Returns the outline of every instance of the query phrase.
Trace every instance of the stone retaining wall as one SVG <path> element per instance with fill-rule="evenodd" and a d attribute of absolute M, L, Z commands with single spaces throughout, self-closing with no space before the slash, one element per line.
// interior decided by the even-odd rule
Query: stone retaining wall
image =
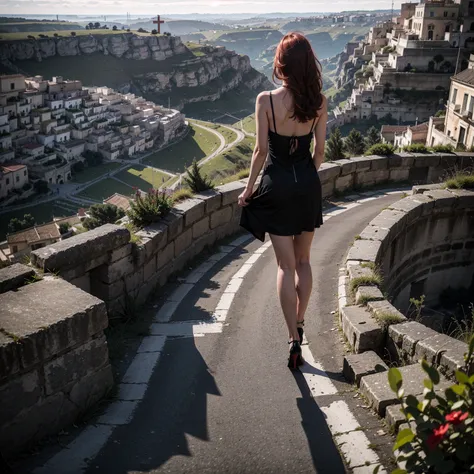
<path fill-rule="evenodd" d="M 386 357 L 411 363 L 423 357 L 440 366 L 449 374 L 463 365 L 463 356 L 467 349 L 467 345 L 414 321 L 409 322 L 399 310 L 407 311 L 410 297 L 426 296 L 428 305 L 438 301 L 440 291 L 450 285 L 454 287 L 474 287 L 474 192 L 464 190 L 428 189 L 424 190 L 414 188 L 415 194 L 399 201 L 380 213 L 364 230 L 348 252 L 346 263 L 349 293 L 358 287 L 357 293 L 350 295 L 350 303 L 364 303 L 364 305 L 341 305 L 340 314 L 344 333 L 356 352 L 373 350 Z M 381 286 L 390 301 L 386 300 L 379 289 L 370 285 Z M 388 316 L 391 324 L 380 324 Z M 383 284 L 377 281 L 378 274 L 382 276 Z"/>
<path fill-rule="evenodd" d="M 113 378 L 109 360 L 107 344 L 103 331 L 108 323 L 106 308 L 103 302 L 59 278 L 49 277 L 37 282 L 32 269 L 23 265 L 17 264 L 0 271 L 0 452 L 9 457 L 48 435 L 56 433 L 69 425 L 106 395 L 113 385 Z"/>

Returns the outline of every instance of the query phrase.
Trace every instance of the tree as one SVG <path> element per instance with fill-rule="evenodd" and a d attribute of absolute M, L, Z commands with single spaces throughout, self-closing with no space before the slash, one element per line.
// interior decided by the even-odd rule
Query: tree
<path fill-rule="evenodd" d="M 158 31 L 155 29 L 154 28 L 151 32 L 152 35 L 154 35 L 158 34 Z"/>
<path fill-rule="evenodd" d="M 54 33 L 54 37 L 58 37 L 59 36 L 58 33 Z"/>
<path fill-rule="evenodd" d="M 87 26 L 86 24 L 85 29 L 88 30 L 90 29 L 88 24 Z"/>
<path fill-rule="evenodd" d="M 76 173 L 80 172 L 84 170 L 84 164 L 82 161 L 78 161 L 72 165 L 72 170 L 75 174 Z"/>
<path fill-rule="evenodd" d="M 118 220 L 125 216 L 125 212 L 120 208 L 114 205 L 108 204 L 94 204 L 89 210 L 90 217 L 88 217 L 83 221 L 83 225 L 87 230 L 91 230 L 95 228 L 99 227 L 108 223 L 114 223 Z"/>
<path fill-rule="evenodd" d="M 191 168 L 187 170 L 187 174 L 183 177 L 184 181 L 194 193 L 198 193 L 209 189 L 213 189 L 214 187 L 211 179 L 207 177 L 201 175 L 201 171 L 196 160 L 193 161 Z"/>
<path fill-rule="evenodd" d="M 24 214 L 23 219 L 13 218 L 10 221 L 8 225 L 8 233 L 14 233 L 26 229 L 33 227 L 35 225 L 35 221 L 34 217 L 30 214 Z"/>
<path fill-rule="evenodd" d="M 113 31 L 117 31 L 117 29 L 118 29 L 116 25 L 113 25 L 113 29 L 112 27 Z"/>
<path fill-rule="evenodd" d="M 64 222 L 59 225 L 59 231 L 61 235 L 63 235 L 69 232 L 70 227 L 71 229 L 71 224 L 67 222 Z"/>
<path fill-rule="evenodd" d="M 93 29 L 94 29 L 95 26 L 93 22 L 91 22 L 86 26 L 90 27 L 88 28 L 92 30 Z"/>
<path fill-rule="evenodd" d="M 39 180 L 34 183 L 34 188 L 36 193 L 40 194 L 44 194 L 48 192 L 49 190 L 48 183 L 45 181 L 43 180 Z"/>
<path fill-rule="evenodd" d="M 439 69 L 439 65 L 444 61 L 444 56 L 442 54 L 438 54 L 433 57 L 433 61 L 436 63 L 437 67 L 437 69 Z"/>
<path fill-rule="evenodd" d="M 100 22 L 95 22 L 93 25 L 94 28 L 96 29 L 100 29 L 101 27 L 101 26 Z"/>
<path fill-rule="evenodd" d="M 131 31 L 128 27 L 126 31 L 129 32 Z"/>
<path fill-rule="evenodd" d="M 71 36 L 76 36 L 76 32 L 73 31 L 69 34 L 71 34 Z"/>
<path fill-rule="evenodd" d="M 359 131 L 353 128 L 345 140 L 345 147 L 347 152 L 354 156 L 359 156 L 363 154 L 365 149 L 364 139 Z"/>
<path fill-rule="evenodd" d="M 369 148 L 376 144 L 380 143 L 381 141 L 380 131 L 374 126 L 367 131 L 366 140 L 366 144 L 367 148 Z"/>
<path fill-rule="evenodd" d="M 100 153 L 89 150 L 88 150 L 82 154 L 85 158 L 88 165 L 89 166 L 96 166 L 102 163 L 103 161 L 103 157 Z"/>
<path fill-rule="evenodd" d="M 345 157 L 344 152 L 344 145 L 341 134 L 340 129 L 336 128 L 331 134 L 329 139 L 327 140 L 326 144 L 325 157 L 326 161 L 332 161 L 344 158 Z"/>

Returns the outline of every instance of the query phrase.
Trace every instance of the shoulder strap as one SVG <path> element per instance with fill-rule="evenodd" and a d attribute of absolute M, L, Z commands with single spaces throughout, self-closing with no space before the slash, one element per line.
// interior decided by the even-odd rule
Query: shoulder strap
<path fill-rule="evenodd" d="M 313 121 L 312 127 L 311 128 L 311 132 L 309 133 L 313 133 L 314 132 L 314 128 L 316 121 L 316 119 L 319 117 L 317 116 L 316 116 Z"/>
<path fill-rule="evenodd" d="M 275 118 L 274 107 L 273 103 L 272 94 L 270 90 L 270 100 L 272 112 L 273 121 L 274 125 L 274 129 L 275 133 L 277 133 L 276 122 Z"/>

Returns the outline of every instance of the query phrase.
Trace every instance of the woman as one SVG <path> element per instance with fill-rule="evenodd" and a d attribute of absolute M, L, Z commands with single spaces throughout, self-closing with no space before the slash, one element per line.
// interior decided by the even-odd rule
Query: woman
<path fill-rule="evenodd" d="M 257 98 L 256 109 L 257 140 L 252 160 L 248 183 L 244 191 L 239 197 L 239 205 L 243 207 L 241 225 L 262 242 L 265 238 L 265 233 L 269 233 L 278 262 L 277 289 L 289 333 L 290 344 L 289 367 L 295 369 L 304 362 L 301 353 L 304 319 L 312 288 L 312 274 L 310 264 L 310 250 L 315 228 L 322 226 L 322 196 L 321 185 L 317 171 L 323 161 L 327 116 L 327 102 L 322 93 L 322 81 L 320 65 L 307 39 L 299 33 L 289 33 L 281 40 L 275 55 L 273 77 L 282 81 L 282 87 L 274 91 L 261 93 Z M 268 154 L 268 160 L 258 189 L 253 193 L 254 185 Z M 314 135 L 315 146 L 312 154 L 309 148 Z"/>

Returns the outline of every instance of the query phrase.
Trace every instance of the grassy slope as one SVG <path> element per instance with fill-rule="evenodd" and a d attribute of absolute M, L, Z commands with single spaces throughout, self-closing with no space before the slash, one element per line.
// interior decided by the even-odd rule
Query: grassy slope
<path fill-rule="evenodd" d="M 157 189 L 169 179 L 169 175 L 166 174 L 154 169 L 145 167 L 141 165 L 134 165 L 126 170 L 122 171 L 116 175 L 116 178 L 121 180 L 133 187 L 133 186 L 139 188 L 145 192 L 152 187 Z"/>
<path fill-rule="evenodd" d="M 5 41 L 20 40 L 29 39 L 26 37 L 30 35 L 39 38 L 39 34 L 46 35 L 52 38 L 55 33 L 63 37 L 67 37 L 71 36 L 69 30 L 52 30 L 50 31 L 27 31 L 11 33 L 0 33 L 1 37 L 0 41 Z M 80 29 L 79 25 L 77 30 L 71 30 L 76 32 L 76 36 L 101 35 L 110 35 L 123 34 L 127 32 L 120 30 L 114 31 L 111 29 L 104 29 L 90 30 Z M 132 31 L 129 33 L 134 33 L 135 35 L 146 36 L 150 36 L 150 33 L 140 33 L 137 31 Z"/>
<path fill-rule="evenodd" d="M 88 198 L 93 200 L 102 201 L 106 199 L 115 193 L 119 193 L 125 195 L 129 195 L 133 194 L 133 188 L 122 183 L 112 178 L 107 178 L 93 185 L 88 187 L 81 192 L 78 197 Z"/>
<path fill-rule="evenodd" d="M 73 175 L 73 181 L 79 183 L 85 183 L 101 176 L 107 173 L 115 170 L 122 165 L 118 163 L 107 162 L 97 166 L 84 169 L 84 171 L 77 173 Z"/>

